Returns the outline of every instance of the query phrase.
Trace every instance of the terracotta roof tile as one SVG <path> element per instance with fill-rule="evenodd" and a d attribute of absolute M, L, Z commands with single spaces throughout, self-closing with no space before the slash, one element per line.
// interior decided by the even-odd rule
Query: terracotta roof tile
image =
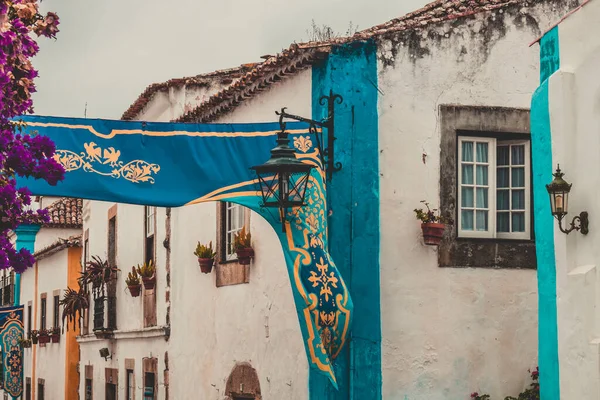
<path fill-rule="evenodd" d="M 59 238 L 58 240 L 33 254 L 34 258 L 39 261 L 50 256 L 67 248 L 74 247 L 81 247 L 82 243 L 82 236 L 81 234 L 75 235 L 65 239 Z"/>
<path fill-rule="evenodd" d="M 155 83 L 147 87 L 145 90 L 136 100 L 124 113 L 121 118 L 123 120 L 132 120 L 138 116 L 152 99 L 157 92 L 165 91 L 172 87 L 181 87 L 185 85 L 189 87 L 201 87 L 206 86 L 216 82 L 223 84 L 230 84 L 258 65 L 258 63 L 248 63 L 235 68 L 225 69 L 212 72 L 191 77 L 177 78 L 161 83 Z"/>
<path fill-rule="evenodd" d="M 44 227 L 59 228 L 82 228 L 82 213 L 83 203 L 82 199 L 70 198 L 62 198 L 49 205 L 46 209 L 48 210 L 50 217 L 50 222 L 43 225 Z"/>
<path fill-rule="evenodd" d="M 246 100 L 267 89 L 270 85 L 307 68 L 317 61 L 326 57 L 333 46 L 348 43 L 383 37 L 396 32 L 408 30 L 423 29 L 430 25 L 512 5 L 526 2 L 526 0 L 436 0 L 420 9 L 400 17 L 357 33 L 350 37 L 337 38 L 323 42 L 313 42 L 294 44 L 281 53 L 274 56 L 265 56 L 266 61 L 257 65 L 230 86 L 212 96 L 206 101 L 194 109 L 186 113 L 174 122 L 193 122 L 208 123 L 229 112 Z"/>

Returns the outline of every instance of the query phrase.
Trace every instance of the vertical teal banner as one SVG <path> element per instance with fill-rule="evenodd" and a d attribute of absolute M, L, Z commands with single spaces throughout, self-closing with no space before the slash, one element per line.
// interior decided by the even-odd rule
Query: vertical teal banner
<path fill-rule="evenodd" d="M 310 400 L 333 399 L 381 399 L 381 323 L 380 300 L 380 254 L 379 173 L 377 64 L 375 43 L 368 42 L 351 44 L 334 48 L 322 65 L 313 67 L 313 118 L 318 119 L 325 117 L 318 99 L 331 91 L 343 97 L 343 103 L 336 107 L 335 132 L 335 161 L 342 164 L 341 170 L 334 173 L 327 187 L 329 211 L 329 250 L 347 283 L 354 302 L 354 311 L 350 343 L 333 362 L 339 390 L 335 390 L 327 380 L 311 371 L 309 385 Z"/>

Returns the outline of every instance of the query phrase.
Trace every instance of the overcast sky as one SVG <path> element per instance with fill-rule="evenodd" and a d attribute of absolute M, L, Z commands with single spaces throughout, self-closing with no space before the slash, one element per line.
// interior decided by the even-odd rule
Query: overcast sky
<path fill-rule="evenodd" d="M 337 32 L 345 32 L 350 22 L 362 29 L 384 22 L 423 6 L 426 0 L 189 0 L 46 0 L 41 3 L 43 11 L 56 11 L 60 17 L 60 31 L 57 40 L 40 39 L 40 54 L 33 60 L 40 73 L 34 100 L 36 114 L 45 115 L 83 117 L 87 101 L 87 117 L 117 119 L 149 84 L 235 66 L 245 63 L 260 61 L 260 55 L 277 53 L 295 41 L 307 40 L 312 18 L 318 25 L 327 24 Z"/>

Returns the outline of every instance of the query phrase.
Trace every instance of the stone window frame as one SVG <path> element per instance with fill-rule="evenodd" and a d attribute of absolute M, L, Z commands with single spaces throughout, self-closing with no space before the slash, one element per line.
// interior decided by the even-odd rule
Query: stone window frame
<path fill-rule="evenodd" d="M 239 264 L 238 259 L 233 259 L 227 260 L 225 256 L 226 236 L 225 225 L 226 227 L 226 202 L 217 202 L 216 206 L 217 212 L 217 227 L 216 231 L 217 235 L 216 247 L 217 259 L 217 265 L 215 266 L 216 280 L 216 286 L 219 287 L 242 284 L 246 284 L 250 282 L 250 266 Z M 246 231 L 250 231 L 251 215 L 250 209 L 240 206 L 244 212 L 244 226 Z"/>
<path fill-rule="evenodd" d="M 439 209 L 451 216 L 456 221 L 454 225 L 448 228 L 438 249 L 438 267 L 464 268 L 469 267 L 513 269 L 536 269 L 535 238 L 533 208 L 533 190 L 530 197 L 530 229 L 531 235 L 530 239 L 460 238 L 457 234 L 458 215 L 457 210 L 458 188 L 458 136 L 462 135 L 495 137 L 504 140 L 530 138 L 529 109 L 519 108 L 481 106 L 439 105 L 439 117 L 441 129 L 440 158 L 440 201 Z"/>
<path fill-rule="evenodd" d="M 258 400 L 262 399 L 260 384 L 257 372 L 249 362 L 240 362 L 235 365 L 232 370 L 227 379 L 225 391 L 225 400 L 236 400 L 241 399 Z"/>
<path fill-rule="evenodd" d="M 144 206 L 143 209 L 143 258 L 144 262 L 148 262 L 151 258 L 156 269 L 157 267 L 157 261 L 156 257 L 157 249 L 157 218 L 158 208 L 154 206 Z M 153 289 L 146 289 L 142 284 L 143 314 L 143 324 L 144 328 L 157 326 L 156 285 Z M 150 218 L 152 226 L 151 234 L 149 234 L 149 218 Z M 149 253 L 149 238 L 152 243 L 151 255 Z"/>
<path fill-rule="evenodd" d="M 137 388 L 135 380 L 135 359 L 126 358 L 124 362 L 125 376 L 125 400 L 130 400 L 129 396 L 129 385 L 133 382 L 133 391 L 131 394 L 131 400 L 135 400 L 136 396 L 136 388 Z M 130 380 L 130 372 L 132 375 L 132 380 Z"/>
<path fill-rule="evenodd" d="M 158 393 L 159 386 L 158 371 L 158 358 L 154 357 L 147 357 L 142 359 L 142 398 L 144 398 L 144 392 L 146 385 L 146 373 L 150 373 L 154 374 L 154 399 L 158 399 L 159 394 Z"/>
<path fill-rule="evenodd" d="M 85 365 L 84 372 L 85 372 L 84 383 L 84 390 L 83 399 L 87 400 L 93 400 L 93 383 L 94 379 L 93 372 L 93 365 Z M 89 399 L 86 397 L 87 393 L 86 394 L 87 388 L 87 383 L 88 379 L 90 383 L 90 397 Z"/>

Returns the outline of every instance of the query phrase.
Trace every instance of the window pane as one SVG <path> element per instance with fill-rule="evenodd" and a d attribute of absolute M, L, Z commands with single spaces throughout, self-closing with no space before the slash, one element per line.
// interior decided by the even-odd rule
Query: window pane
<path fill-rule="evenodd" d="M 476 222 L 477 228 L 476 226 L 477 231 L 487 231 L 488 229 L 488 211 L 476 211 Z"/>
<path fill-rule="evenodd" d="M 488 143 L 477 143 L 477 162 L 482 162 L 487 163 L 488 161 Z"/>
<path fill-rule="evenodd" d="M 515 210 L 524 210 L 525 208 L 525 191 L 523 190 L 513 190 L 512 193 L 512 209 Z"/>
<path fill-rule="evenodd" d="M 476 208 L 488 208 L 488 189 L 486 188 L 477 188 L 476 191 Z"/>
<path fill-rule="evenodd" d="M 520 167 L 522 168 L 512 168 L 512 181 L 511 186 L 514 187 L 525 187 L 525 172 L 524 168 Z"/>
<path fill-rule="evenodd" d="M 510 194 L 509 190 L 499 190 L 497 193 L 497 209 L 500 210 L 510 210 Z"/>
<path fill-rule="evenodd" d="M 509 155 L 509 147 L 507 146 L 499 146 L 497 149 L 497 165 L 508 165 L 510 164 Z"/>
<path fill-rule="evenodd" d="M 477 175 L 476 180 L 477 185 L 488 185 L 488 166 L 478 165 L 476 168 Z"/>
<path fill-rule="evenodd" d="M 473 184 L 473 165 L 462 165 L 462 184 Z"/>
<path fill-rule="evenodd" d="M 473 190 L 475 190 L 471 187 L 464 187 L 460 190 L 462 190 L 461 199 L 461 206 L 464 207 L 474 207 L 474 197 Z"/>
<path fill-rule="evenodd" d="M 466 161 L 471 162 L 473 161 L 473 142 L 462 142 L 462 161 Z"/>
<path fill-rule="evenodd" d="M 512 231 L 515 232 L 525 232 L 525 214 L 521 212 L 516 212 L 512 214 Z"/>
<path fill-rule="evenodd" d="M 509 186 L 509 168 L 499 168 L 497 171 L 497 186 L 500 188 L 508 188 Z"/>
<path fill-rule="evenodd" d="M 461 226 L 462 230 L 468 230 L 472 231 L 473 229 L 473 211 L 469 210 L 462 210 L 461 213 Z"/>
<path fill-rule="evenodd" d="M 504 213 L 497 213 L 497 232 L 510 232 L 510 213 L 506 212 Z"/>
<path fill-rule="evenodd" d="M 514 146 L 511 146 L 511 164 L 514 165 L 524 165 L 524 161 L 525 153 L 524 145 L 518 145 Z"/>

